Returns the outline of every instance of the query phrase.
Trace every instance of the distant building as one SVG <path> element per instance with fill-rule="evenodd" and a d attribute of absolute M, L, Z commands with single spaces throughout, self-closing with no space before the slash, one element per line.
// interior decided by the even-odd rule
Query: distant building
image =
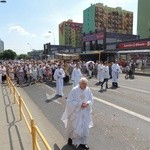
<path fill-rule="evenodd" d="M 59 45 L 62 45 L 76 47 L 82 47 L 82 37 L 83 23 L 77 23 L 72 21 L 74 20 L 67 20 L 69 21 L 65 21 L 59 24 Z"/>
<path fill-rule="evenodd" d="M 55 58 L 55 54 L 58 53 L 64 54 L 63 53 L 65 54 L 66 53 L 80 53 L 81 52 L 81 48 L 75 48 L 71 46 L 59 45 L 52 45 L 49 43 L 48 43 L 44 44 L 43 58 L 44 57 L 49 56 L 49 58 L 54 59 Z"/>
<path fill-rule="evenodd" d="M 116 47 L 116 43 L 128 40 L 131 40 L 138 39 L 138 36 L 137 35 L 127 34 L 123 34 L 107 32 L 96 32 L 98 33 L 93 33 L 85 35 L 84 34 L 83 41 L 83 51 L 93 51 L 98 50 L 111 49 L 115 49 Z"/>
<path fill-rule="evenodd" d="M 4 52 L 4 43 L 0 38 L 0 53 L 3 52 Z"/>
<path fill-rule="evenodd" d="M 30 58 L 33 59 L 37 59 L 35 60 L 42 59 L 43 51 L 44 50 L 34 50 L 33 48 L 33 50 L 27 53 Z"/>
<path fill-rule="evenodd" d="M 132 34 L 133 28 L 133 12 L 128 11 L 126 10 L 122 10 L 122 8 L 120 7 L 114 8 L 106 6 L 105 7 L 102 3 L 98 3 L 92 5 L 88 8 L 84 10 L 83 15 L 84 24 L 83 27 L 83 31 L 85 34 L 102 31 L 106 30 L 106 32 L 116 33 L 125 34 Z"/>
<path fill-rule="evenodd" d="M 128 39 L 136 39 L 139 37 L 136 35 L 132 35 L 133 25 L 133 12 L 122 10 L 122 8 L 118 7 L 117 8 L 113 8 L 105 6 L 101 3 L 97 3 L 92 5 L 88 8 L 83 11 L 83 18 L 84 22 L 83 27 L 83 50 L 86 51 L 109 49 L 114 49 L 116 45 L 111 44 L 111 45 L 108 43 L 112 43 L 124 41 Z"/>
<path fill-rule="evenodd" d="M 137 26 L 137 31 L 140 36 L 140 38 L 149 38 L 150 36 L 150 10 L 149 12 L 150 8 L 150 1 L 148 0 L 138 0 L 138 11 Z"/>

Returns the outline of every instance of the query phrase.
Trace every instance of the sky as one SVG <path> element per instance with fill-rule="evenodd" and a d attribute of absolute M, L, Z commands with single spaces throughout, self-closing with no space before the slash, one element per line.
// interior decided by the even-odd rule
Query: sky
<path fill-rule="evenodd" d="M 33 49 L 39 50 L 43 49 L 43 44 L 49 42 L 52 44 L 59 44 L 59 37 L 58 26 L 61 22 L 66 21 L 71 18 L 73 21 L 83 23 L 83 10 L 87 8 L 91 5 L 99 2 L 111 7 L 121 7 L 126 10 L 134 12 L 133 34 L 136 34 L 137 22 L 137 0 L 7 0 L 6 4 L 0 3 L 0 39 L 4 41 L 5 49 L 10 49 L 14 50 L 18 54 L 25 54 Z"/>

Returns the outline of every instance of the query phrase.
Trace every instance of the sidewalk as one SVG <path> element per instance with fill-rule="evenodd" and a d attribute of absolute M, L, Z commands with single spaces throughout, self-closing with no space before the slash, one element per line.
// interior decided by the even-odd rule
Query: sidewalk
<path fill-rule="evenodd" d="M 19 108 L 17 104 L 14 103 L 13 98 L 11 93 L 10 95 L 10 90 L 9 90 L 7 85 L 3 84 L 1 84 L 0 87 L 0 110 L 1 114 L 0 119 L 0 150 L 32 150 L 32 141 L 31 136 L 25 124 L 24 120 L 20 120 L 19 112 Z"/>

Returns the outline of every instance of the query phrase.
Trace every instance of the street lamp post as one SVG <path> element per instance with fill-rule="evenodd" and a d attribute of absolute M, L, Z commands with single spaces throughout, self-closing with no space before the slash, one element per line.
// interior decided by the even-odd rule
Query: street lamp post
<path fill-rule="evenodd" d="M 53 32 L 49 31 L 48 33 L 49 33 L 53 34 L 54 46 L 55 44 L 55 34 Z"/>

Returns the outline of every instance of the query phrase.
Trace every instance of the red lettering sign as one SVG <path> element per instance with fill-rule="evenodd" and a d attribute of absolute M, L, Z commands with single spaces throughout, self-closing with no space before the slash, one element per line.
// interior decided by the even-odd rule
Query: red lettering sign
<path fill-rule="evenodd" d="M 119 44 L 118 48 L 131 48 L 144 47 L 149 47 L 150 45 L 150 41 L 138 41 L 140 42 L 135 42 L 123 43 Z"/>

